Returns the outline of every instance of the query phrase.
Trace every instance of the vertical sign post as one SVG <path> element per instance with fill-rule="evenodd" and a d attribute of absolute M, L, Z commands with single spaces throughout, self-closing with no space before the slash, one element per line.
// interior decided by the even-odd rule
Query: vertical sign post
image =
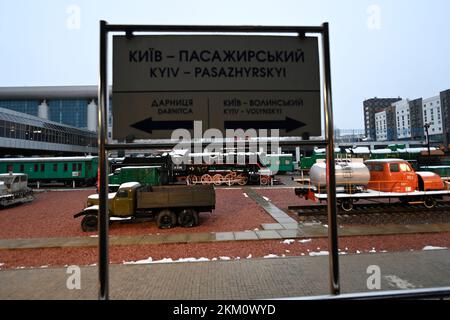
<path fill-rule="evenodd" d="M 108 40 L 105 20 L 100 22 L 100 70 L 99 83 L 100 81 L 98 96 L 99 101 L 98 116 L 98 133 L 99 139 L 98 143 L 99 153 L 99 183 L 98 187 L 99 191 L 99 215 L 98 219 L 99 241 L 99 261 L 98 265 L 99 271 L 99 300 L 109 300 L 109 256 L 108 252 L 109 248 L 108 244 L 109 230 L 108 191 L 108 175 L 107 173 L 108 159 L 105 146 L 107 138 L 107 121 L 109 97 L 108 93 L 107 74 L 107 50 Z"/>
<path fill-rule="evenodd" d="M 332 107 L 331 69 L 330 64 L 329 28 L 328 23 L 324 23 L 322 36 L 323 46 L 323 66 L 324 78 L 323 82 L 324 88 L 323 88 L 325 115 L 325 125 L 327 145 L 326 175 L 327 185 L 327 202 L 328 222 L 329 226 L 328 231 L 328 237 L 330 257 L 329 259 L 330 281 L 330 292 L 335 295 L 340 293 L 338 243 L 337 213 L 336 192 L 335 166 L 334 153 L 334 129 Z"/>

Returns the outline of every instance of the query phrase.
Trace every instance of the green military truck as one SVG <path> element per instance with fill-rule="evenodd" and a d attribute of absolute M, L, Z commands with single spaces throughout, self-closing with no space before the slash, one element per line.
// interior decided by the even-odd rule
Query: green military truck
<path fill-rule="evenodd" d="M 155 217 L 158 227 L 163 229 L 175 227 L 178 224 L 183 227 L 193 227 L 199 224 L 199 212 L 212 212 L 215 208 L 215 191 L 213 185 L 202 185 L 190 186 L 182 185 L 156 186 L 142 185 L 137 182 L 130 182 L 121 184 L 117 192 L 108 194 L 108 205 L 110 218 L 139 218 L 152 216 Z M 96 231 L 98 223 L 99 197 L 98 193 L 88 197 L 86 209 L 74 215 L 74 219 L 83 216 L 81 227 L 83 231 L 87 232 Z"/>

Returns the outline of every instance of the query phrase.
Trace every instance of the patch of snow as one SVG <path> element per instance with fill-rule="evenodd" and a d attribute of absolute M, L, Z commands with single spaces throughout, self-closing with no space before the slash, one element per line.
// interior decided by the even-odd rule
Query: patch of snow
<path fill-rule="evenodd" d="M 444 250 L 448 249 L 447 247 L 443 247 L 431 246 L 426 246 L 421 250 L 425 251 L 432 250 Z"/>
<path fill-rule="evenodd" d="M 254 231 L 259 231 L 259 229 L 257 228 L 255 228 Z"/>
<path fill-rule="evenodd" d="M 356 253 L 358 254 L 362 253 L 358 250 L 356 250 Z"/>
<path fill-rule="evenodd" d="M 303 240 L 298 240 L 299 243 L 307 243 L 312 241 L 312 239 L 301 239 Z"/>
<path fill-rule="evenodd" d="M 290 250 L 285 250 L 286 253 L 290 253 Z"/>
<path fill-rule="evenodd" d="M 219 259 L 222 260 L 229 260 L 232 258 L 225 256 L 220 256 Z"/>
<path fill-rule="evenodd" d="M 295 242 L 295 240 L 293 239 L 287 239 L 281 242 L 284 244 L 288 244 L 289 245 Z"/>
<path fill-rule="evenodd" d="M 214 257 L 210 260 L 213 261 L 217 261 L 218 259 Z"/>
<path fill-rule="evenodd" d="M 263 196 L 263 199 L 269 202 L 270 202 L 270 199 L 267 197 Z"/>
<path fill-rule="evenodd" d="M 154 261 L 151 263 L 170 263 L 174 261 L 170 258 L 162 258 L 164 259 Z"/>
<path fill-rule="evenodd" d="M 305 253 L 301 253 L 301 256 L 305 256 Z"/>
<path fill-rule="evenodd" d="M 337 254 L 342 255 L 346 255 L 349 253 L 345 252 L 340 252 Z"/>
<path fill-rule="evenodd" d="M 89 235 L 89 237 L 96 238 L 99 236 L 97 235 Z"/>
<path fill-rule="evenodd" d="M 321 251 L 317 252 L 311 252 L 310 251 L 309 256 L 320 256 L 329 255 L 329 252 L 327 251 Z"/>
<path fill-rule="evenodd" d="M 371 253 L 376 253 L 377 251 L 376 252 L 375 248 L 373 248 L 368 252 Z"/>
<path fill-rule="evenodd" d="M 399 289 L 412 289 L 417 287 L 406 280 L 400 278 L 394 275 L 388 275 L 383 277 L 388 281 L 389 285 L 395 287 Z"/>
<path fill-rule="evenodd" d="M 43 265 L 41 266 L 39 267 L 41 268 L 48 268 L 48 265 Z M 1 265 L 1 264 L 0 263 L 0 265 Z"/>
<path fill-rule="evenodd" d="M 269 254 L 269 255 L 264 256 L 264 258 L 277 258 L 278 256 L 273 254 Z"/>
<path fill-rule="evenodd" d="M 243 193 L 244 197 L 248 198 L 249 196 L 245 193 Z"/>
<path fill-rule="evenodd" d="M 323 227 L 328 228 L 328 225 L 326 224 L 324 224 Z"/>
<path fill-rule="evenodd" d="M 146 259 L 135 261 L 123 261 L 124 266 L 125 265 L 132 264 L 148 264 L 152 262 L 154 260 L 150 257 L 147 259 Z"/>

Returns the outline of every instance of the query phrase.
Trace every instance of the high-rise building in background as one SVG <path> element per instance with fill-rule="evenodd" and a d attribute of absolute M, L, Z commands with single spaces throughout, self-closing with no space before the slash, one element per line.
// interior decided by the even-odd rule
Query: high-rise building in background
<path fill-rule="evenodd" d="M 450 89 L 443 91 L 440 94 L 441 105 L 441 109 L 443 121 L 443 142 L 447 149 L 450 149 Z"/>
<path fill-rule="evenodd" d="M 393 103 L 402 99 L 400 98 L 375 98 L 377 97 L 364 101 L 364 121 L 366 137 L 376 141 L 376 125 L 375 114 L 383 111 Z"/>
<path fill-rule="evenodd" d="M 450 89 L 440 93 L 439 95 L 427 98 L 420 98 L 412 100 L 397 98 L 374 98 L 364 101 L 363 106 L 366 137 L 378 141 L 395 141 L 400 140 L 426 141 L 426 136 L 425 125 L 428 125 L 428 133 L 430 142 L 436 146 L 443 146 L 450 150 Z"/>

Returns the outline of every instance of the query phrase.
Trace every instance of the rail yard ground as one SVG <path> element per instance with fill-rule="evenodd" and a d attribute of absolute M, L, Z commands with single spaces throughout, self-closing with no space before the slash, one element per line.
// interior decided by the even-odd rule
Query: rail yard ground
<path fill-rule="evenodd" d="M 316 204 L 295 196 L 291 176 L 280 176 L 278 184 L 271 187 L 248 186 L 242 187 L 220 187 L 216 189 L 216 208 L 213 213 L 200 213 L 200 226 L 191 228 L 158 229 L 152 219 L 112 223 L 110 227 L 110 262 L 117 268 L 137 264 L 158 264 L 158 268 L 168 267 L 174 262 L 188 263 L 188 269 L 209 264 L 222 268 L 228 264 L 230 268 L 250 268 L 253 264 L 257 270 L 265 265 L 269 268 L 284 264 L 271 261 L 294 261 L 311 265 L 315 262 L 326 269 L 327 259 L 312 259 L 317 256 L 326 256 L 328 252 L 326 235 L 327 227 L 325 219 L 302 219 L 297 212 L 287 209 L 291 206 L 308 206 Z M 94 189 L 62 189 L 37 192 L 33 202 L 0 210 L 0 278 L 9 280 L 16 279 L 15 271 L 29 277 L 52 273 L 71 265 L 86 266 L 85 271 L 91 274 L 98 259 L 96 232 L 85 233 L 80 230 L 80 219 L 74 219 L 73 215 L 83 209 L 88 195 L 95 193 Z M 339 246 L 341 255 L 347 259 L 360 256 L 374 259 L 378 256 L 385 260 L 392 254 L 392 263 L 401 255 L 416 254 L 415 259 L 427 253 L 429 249 L 437 249 L 441 252 L 450 247 L 450 212 L 435 214 L 424 209 L 424 214 L 411 218 L 404 216 L 388 217 L 381 215 L 367 220 L 341 220 Z M 244 289 L 242 296 L 232 294 L 231 298 L 275 297 L 278 291 L 274 289 L 274 295 L 257 293 L 253 295 Z M 301 296 L 302 291 L 288 290 L 285 294 Z M 177 298 L 201 298 L 201 295 L 187 294 Z M 322 294 L 320 289 L 302 292 L 306 294 Z M 1 286 L 0 296 L 4 297 L 8 286 Z M 216 294 L 214 298 L 230 298 L 227 294 Z M 172 298 L 170 293 L 159 298 Z M 449 285 L 443 277 L 441 285 Z M 236 274 L 237 279 L 243 275 Z"/>

